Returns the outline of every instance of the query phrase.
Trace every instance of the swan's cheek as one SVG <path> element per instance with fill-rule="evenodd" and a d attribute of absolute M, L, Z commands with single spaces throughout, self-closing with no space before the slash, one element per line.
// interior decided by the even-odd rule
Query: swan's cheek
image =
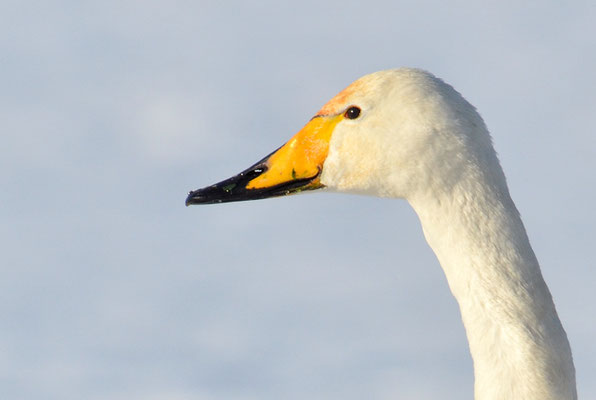
<path fill-rule="evenodd" d="M 331 141 L 328 155 L 323 166 L 321 178 L 321 183 L 332 190 L 347 192 L 374 194 L 378 194 L 378 187 L 381 183 L 379 178 L 379 156 L 375 147 L 372 143 L 368 143 L 366 139 L 355 135 L 336 135 L 334 132 L 334 136 Z"/>

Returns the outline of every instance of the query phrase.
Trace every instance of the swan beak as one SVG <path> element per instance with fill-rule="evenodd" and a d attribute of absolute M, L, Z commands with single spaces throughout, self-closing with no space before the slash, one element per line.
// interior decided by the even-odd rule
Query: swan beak
<path fill-rule="evenodd" d="M 323 165 L 327 157 L 331 135 L 336 125 L 344 117 L 340 115 L 317 115 L 287 143 L 249 168 L 230 178 L 210 186 L 190 192 L 186 200 L 186 205 L 199 204 L 208 204 L 261 199 L 288 195 L 306 190 L 313 190 L 323 187 L 320 181 Z"/>

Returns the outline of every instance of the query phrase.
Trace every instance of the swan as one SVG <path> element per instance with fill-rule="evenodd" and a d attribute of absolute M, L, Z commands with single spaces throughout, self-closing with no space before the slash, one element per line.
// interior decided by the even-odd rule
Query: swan
<path fill-rule="evenodd" d="M 475 381 L 474 394 L 476 399 L 514 399 L 519 400 L 576 399 L 575 372 L 569 343 L 518 212 L 510 196 L 505 177 L 492 144 L 491 137 L 480 115 L 455 89 L 430 73 L 417 69 L 401 68 L 372 73 L 355 81 L 323 106 L 305 126 L 283 146 L 241 173 L 219 183 L 189 193 L 185 205 L 217 203 L 268 198 L 317 189 L 406 199 L 418 215 L 426 239 L 444 270 L 451 291 L 458 302 L 473 361 Z"/>

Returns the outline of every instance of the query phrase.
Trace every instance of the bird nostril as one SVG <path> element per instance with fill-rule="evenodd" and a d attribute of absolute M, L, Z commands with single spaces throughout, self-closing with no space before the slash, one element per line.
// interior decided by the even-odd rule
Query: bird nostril
<path fill-rule="evenodd" d="M 248 179 L 252 179 L 255 178 L 263 173 L 267 170 L 267 167 L 265 166 L 259 166 L 247 172 L 246 171 L 245 175 Z"/>

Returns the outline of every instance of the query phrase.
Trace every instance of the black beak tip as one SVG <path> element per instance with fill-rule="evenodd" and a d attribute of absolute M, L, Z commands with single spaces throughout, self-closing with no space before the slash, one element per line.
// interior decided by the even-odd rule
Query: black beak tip
<path fill-rule="evenodd" d="M 226 195 L 230 195 L 219 188 L 217 184 L 212 186 L 201 189 L 190 191 L 186 199 L 185 204 L 187 206 L 191 205 L 210 204 L 220 203 L 226 201 Z"/>
<path fill-rule="evenodd" d="M 196 200 L 196 192 L 198 191 L 190 191 L 185 201 L 185 205 L 188 207 L 189 205 L 196 204 L 195 202 Z"/>

